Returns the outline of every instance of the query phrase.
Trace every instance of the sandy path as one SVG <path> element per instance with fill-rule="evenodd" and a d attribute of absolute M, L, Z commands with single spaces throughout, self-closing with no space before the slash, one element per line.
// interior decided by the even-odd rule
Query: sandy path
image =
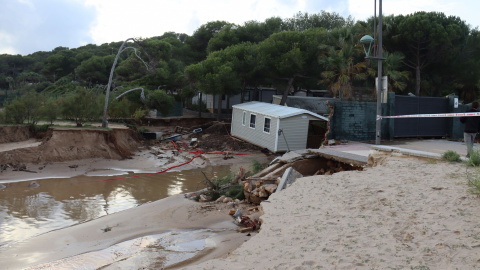
<path fill-rule="evenodd" d="M 35 139 L 30 139 L 26 141 L 25 141 L 9 143 L 4 143 L 0 144 L 0 152 L 8 151 L 16 149 L 32 147 L 36 147 L 40 145 L 42 142 Z"/>
<path fill-rule="evenodd" d="M 480 260 L 480 210 L 480 198 L 470 192 L 466 183 L 465 168 L 463 164 L 434 163 L 411 158 L 391 157 L 386 164 L 360 172 L 356 171 L 343 172 L 329 176 L 306 177 L 298 180 L 289 188 L 270 197 L 267 202 L 262 203 L 265 212 L 260 233 L 225 258 L 205 262 L 186 269 L 394 269 L 478 269 Z"/>

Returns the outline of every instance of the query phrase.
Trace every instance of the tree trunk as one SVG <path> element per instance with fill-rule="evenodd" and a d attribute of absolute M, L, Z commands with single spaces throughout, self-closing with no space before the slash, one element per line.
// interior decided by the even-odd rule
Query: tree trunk
<path fill-rule="evenodd" d="M 416 96 L 420 96 L 420 92 L 421 80 L 420 76 L 421 76 L 420 70 L 420 66 L 417 65 L 416 70 Z"/>
<path fill-rule="evenodd" d="M 288 79 L 288 83 L 286 89 L 285 89 L 283 94 L 282 97 L 280 104 L 281 106 L 285 105 L 287 99 L 288 93 L 290 89 L 292 86 L 294 79 L 294 77 L 292 77 Z"/>
<path fill-rule="evenodd" d="M 245 82 L 244 80 L 241 90 L 240 99 L 240 103 L 244 103 L 245 94 L 245 90 L 246 86 L 245 87 Z"/>
<path fill-rule="evenodd" d="M 220 121 L 221 117 L 222 109 L 222 96 L 220 93 L 218 96 L 218 101 L 217 108 L 218 106 L 217 117 L 217 121 Z"/>
<path fill-rule="evenodd" d="M 203 94 L 201 91 L 200 94 L 199 99 L 197 103 L 198 107 L 198 117 L 201 118 L 202 104 Z"/>

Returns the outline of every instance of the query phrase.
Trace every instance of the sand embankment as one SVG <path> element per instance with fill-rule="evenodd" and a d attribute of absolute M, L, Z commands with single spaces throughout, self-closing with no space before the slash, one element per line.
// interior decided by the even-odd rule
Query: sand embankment
<path fill-rule="evenodd" d="M 468 189 L 465 165 L 398 157 L 390 157 L 385 164 L 362 171 L 347 171 L 328 176 L 312 176 L 299 179 L 286 190 L 272 195 L 268 201 L 261 203 L 265 212 L 261 232 L 225 258 L 208 261 L 185 269 L 252 269 L 476 269 L 480 260 L 479 252 L 480 246 L 480 210 L 480 199 Z"/>
<path fill-rule="evenodd" d="M 83 159 L 93 158 L 120 159 L 132 156 L 135 151 L 137 151 L 140 144 L 133 130 L 125 129 L 101 130 L 95 129 L 69 129 L 55 128 L 49 130 L 44 140 L 39 146 L 23 148 L 0 152 L 0 164 L 36 163 L 47 162 L 60 162 Z"/>

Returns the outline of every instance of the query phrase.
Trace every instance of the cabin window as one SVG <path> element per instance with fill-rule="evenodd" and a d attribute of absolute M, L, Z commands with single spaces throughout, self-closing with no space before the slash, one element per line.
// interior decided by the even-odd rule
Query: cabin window
<path fill-rule="evenodd" d="M 243 112 L 242 125 L 245 126 L 246 124 L 246 113 L 244 110 Z"/>
<path fill-rule="evenodd" d="M 256 121 L 256 116 L 255 114 L 251 114 L 250 117 L 250 128 L 251 128 L 255 129 Z"/>
<path fill-rule="evenodd" d="M 271 119 L 266 117 L 265 116 L 264 123 L 264 132 L 266 133 L 270 133 L 270 131 Z"/>

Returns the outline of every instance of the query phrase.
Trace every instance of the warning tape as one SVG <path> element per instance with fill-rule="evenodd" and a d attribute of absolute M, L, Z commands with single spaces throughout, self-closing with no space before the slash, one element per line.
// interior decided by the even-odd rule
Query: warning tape
<path fill-rule="evenodd" d="M 388 116 L 381 116 L 377 115 L 377 120 L 381 119 L 390 118 L 423 118 L 442 117 L 467 117 L 480 116 L 480 112 L 468 112 L 464 113 L 452 113 L 432 114 L 416 114 L 408 115 Z"/>

